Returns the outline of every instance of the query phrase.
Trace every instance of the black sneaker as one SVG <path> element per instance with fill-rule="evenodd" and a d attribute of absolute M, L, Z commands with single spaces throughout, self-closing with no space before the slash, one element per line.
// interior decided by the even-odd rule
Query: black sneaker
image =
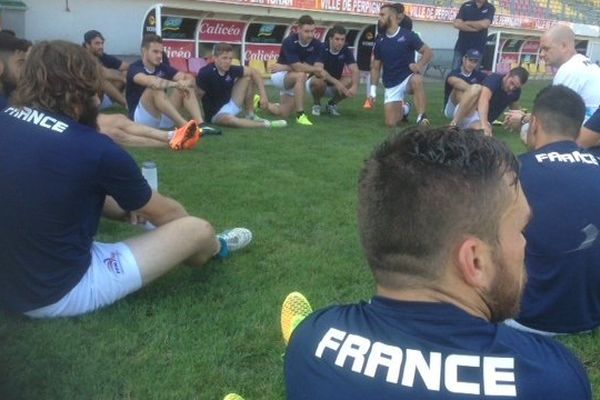
<path fill-rule="evenodd" d="M 218 128 L 213 127 L 206 125 L 204 125 L 200 127 L 202 134 L 202 136 L 209 135 L 222 135 L 222 131 Z"/>

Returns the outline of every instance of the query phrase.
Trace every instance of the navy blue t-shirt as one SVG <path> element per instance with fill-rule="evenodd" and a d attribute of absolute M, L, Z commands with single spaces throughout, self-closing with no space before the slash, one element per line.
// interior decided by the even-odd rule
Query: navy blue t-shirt
<path fill-rule="evenodd" d="M 494 73 L 492 73 L 483 80 L 482 85 L 488 88 L 492 93 L 489 106 L 488 115 L 488 121 L 491 122 L 497 119 L 510 104 L 519 100 L 521 93 L 521 88 L 509 93 L 505 92 L 502 87 L 502 81 L 505 75 Z"/>
<path fill-rule="evenodd" d="M 0 252 L 0 306 L 4 309 L 21 313 L 52 304 L 59 300 L 76 285 L 87 270 L 91 259 L 90 249 L 98 227 L 105 196 L 111 195 L 123 209 L 130 211 L 143 207 L 151 198 L 151 190 L 133 159 L 108 137 L 65 117 L 27 108 L 19 109 L 10 107 L 0 113 L 0 147 L 2 154 L 0 158 Z"/>
<path fill-rule="evenodd" d="M 375 41 L 374 50 L 374 58 L 381 61 L 383 65 L 382 81 L 385 88 L 391 88 L 398 85 L 406 79 L 412 73 L 409 68 L 409 64 L 414 63 L 415 56 L 414 52 L 420 50 L 424 44 L 419 37 L 414 32 L 401 28 L 399 28 L 395 35 L 390 37 L 385 34 L 379 35 Z"/>
<path fill-rule="evenodd" d="M 448 82 L 449 77 L 456 77 L 461 79 L 469 84 L 481 84 L 487 76 L 485 73 L 478 69 L 475 69 L 470 75 L 466 75 L 462 73 L 462 68 L 457 68 L 459 69 L 452 70 L 448 75 L 445 82 L 444 95 L 444 105 L 447 103 L 451 92 L 453 88 Z"/>
<path fill-rule="evenodd" d="M 356 63 L 355 57 L 350 50 L 347 45 L 344 45 L 340 51 L 336 54 L 332 53 L 328 45 L 324 45 L 316 62 L 322 63 L 325 70 L 333 77 L 339 80 L 342 76 L 344 65 L 350 65 Z"/>
<path fill-rule="evenodd" d="M 231 66 L 225 75 L 221 75 L 213 62 L 201 68 L 196 78 L 196 83 L 199 88 L 205 92 L 202 101 L 206 121 L 210 121 L 214 115 L 218 112 L 221 107 L 230 101 L 233 87 L 237 79 L 244 75 L 244 66 Z"/>
<path fill-rule="evenodd" d="M 121 66 L 122 62 L 123 61 L 111 55 L 104 53 L 99 57 L 98 57 L 100 61 L 103 66 L 109 69 L 114 69 L 118 70 Z"/>
<path fill-rule="evenodd" d="M 481 8 L 477 7 L 476 2 L 474 0 L 463 3 L 458 12 L 456 19 L 460 19 L 464 21 L 478 21 L 486 19 L 493 22 L 495 11 L 495 6 L 486 1 Z M 483 54 L 485 49 L 485 45 L 487 40 L 488 30 L 486 29 L 476 32 L 468 32 L 459 30 L 458 37 L 454 48 L 463 55 L 470 49 L 476 49 Z"/>
<path fill-rule="evenodd" d="M 522 324 L 540 330 L 561 333 L 569 333 L 590 330 L 600 325 L 600 240 L 598 236 L 600 227 L 600 162 L 591 154 L 579 148 L 571 141 L 563 141 L 549 144 L 539 149 L 520 156 L 521 166 L 521 183 L 533 213 L 533 217 L 525 232 L 527 240 L 525 262 L 528 274 L 520 315 L 516 320 Z"/>
<path fill-rule="evenodd" d="M 148 75 L 156 76 L 163 79 L 172 80 L 174 76 L 179 72 L 168 64 L 162 63 L 152 71 L 149 71 L 143 64 L 142 60 L 138 60 L 130 65 L 127 73 L 126 94 L 127 105 L 128 105 L 129 116 L 132 120 L 136 108 L 143 93 L 146 88 L 145 86 L 141 86 L 134 82 L 134 78 L 137 74 L 142 73 Z"/>
<path fill-rule="evenodd" d="M 277 62 L 278 64 L 289 65 L 300 62 L 312 65 L 316 62 L 321 50 L 322 44 L 318 39 L 313 38 L 308 45 L 304 46 L 300 43 L 297 32 L 288 36 L 282 43 L 279 56 Z"/>
<path fill-rule="evenodd" d="M 493 324 L 470 315 L 455 306 L 443 303 L 405 302 L 376 297 L 369 303 L 333 307 L 312 313 L 294 331 L 286 353 L 284 370 L 287 395 L 287 400 L 362 400 L 369 399 L 386 400 L 417 399 L 504 399 L 508 398 L 558 400 L 591 398 L 589 381 L 583 367 L 565 347 L 551 339 L 518 331 L 502 324 Z"/>

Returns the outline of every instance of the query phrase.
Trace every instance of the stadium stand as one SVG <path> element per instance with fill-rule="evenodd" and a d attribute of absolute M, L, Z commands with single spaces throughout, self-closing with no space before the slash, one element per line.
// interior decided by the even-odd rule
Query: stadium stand
<path fill-rule="evenodd" d="M 524 16 L 537 18 L 557 20 L 595 25 L 598 25 L 600 18 L 600 0 L 494 0 L 490 2 L 496 7 L 496 14 Z M 458 10 L 465 0 L 409 0 L 401 2 L 411 4 L 421 4 L 442 7 L 454 8 Z"/>

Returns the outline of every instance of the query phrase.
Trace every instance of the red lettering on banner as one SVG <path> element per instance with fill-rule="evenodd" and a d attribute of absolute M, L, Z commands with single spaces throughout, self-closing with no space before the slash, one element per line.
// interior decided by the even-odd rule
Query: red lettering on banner
<path fill-rule="evenodd" d="M 198 40 L 205 42 L 218 42 L 237 43 L 241 43 L 246 22 L 238 21 L 212 20 L 206 19 L 208 20 L 203 20 L 200 26 Z"/>
<path fill-rule="evenodd" d="M 184 58 L 188 59 L 194 56 L 195 50 L 195 41 L 181 41 L 163 40 L 164 49 L 167 54 L 168 58 Z"/>

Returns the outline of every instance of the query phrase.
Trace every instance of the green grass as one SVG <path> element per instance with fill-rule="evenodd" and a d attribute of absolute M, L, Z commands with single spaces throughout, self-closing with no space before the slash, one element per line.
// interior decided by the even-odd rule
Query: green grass
<path fill-rule="evenodd" d="M 355 217 L 357 175 L 362 163 L 374 146 L 386 137 L 380 98 L 375 110 L 366 113 L 361 107 L 364 96 L 340 104 L 343 117 L 334 119 L 325 115 L 315 119 L 313 129 L 292 125 L 283 130 L 226 130 L 224 136 L 203 138 L 196 151 L 174 153 L 167 150 L 136 150 L 131 152 L 137 161 L 154 160 L 158 163 L 160 191 L 181 201 L 191 213 L 211 221 L 218 230 L 235 226 L 246 226 L 254 231 L 254 242 L 247 250 L 223 262 L 212 262 L 200 269 L 178 268 L 154 284 L 102 311 L 78 318 L 49 321 L 34 321 L 0 314 L 0 399 L 220 399 L 229 391 L 236 391 L 248 399 L 283 399 L 282 354 L 284 349 L 279 330 L 279 306 L 289 291 L 300 290 L 318 307 L 369 298 L 373 291 L 372 279 L 359 247 Z M 592 380 L 596 398 L 600 397 L 600 347 L 597 333 L 561 339 L 583 359 Z M 116 241 L 140 232 L 132 227 L 115 223 L 103 223 L 97 240 Z M 428 83 L 429 115 L 434 124 L 442 124 L 441 83 Z M 496 129 L 498 137 L 508 142 L 515 152 L 525 151 L 517 136 Z M 535 82 L 526 87 L 522 103 L 530 108 L 532 97 L 545 83 Z"/>

